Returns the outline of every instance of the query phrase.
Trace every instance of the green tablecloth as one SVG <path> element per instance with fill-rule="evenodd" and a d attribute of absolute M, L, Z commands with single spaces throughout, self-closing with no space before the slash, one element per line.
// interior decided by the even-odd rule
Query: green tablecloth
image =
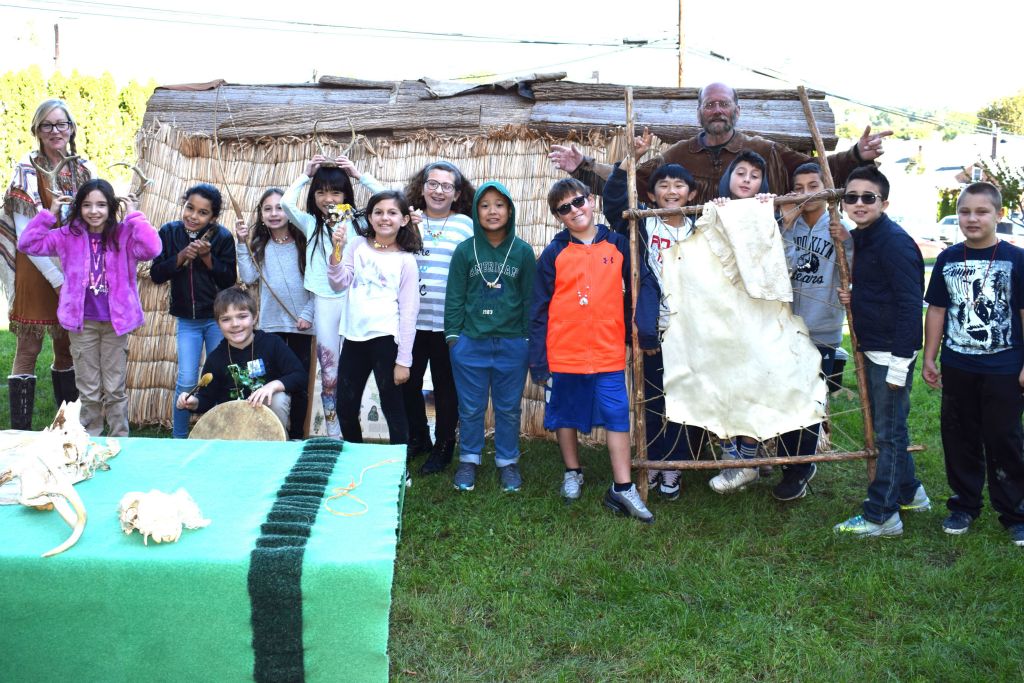
<path fill-rule="evenodd" d="M 254 658 L 249 587 L 250 556 L 283 481 L 302 451 L 303 444 L 226 441 L 178 441 L 167 439 L 121 439 L 122 449 L 107 471 L 76 485 L 90 516 L 82 539 L 66 553 L 44 560 L 39 554 L 59 544 L 71 531 L 56 512 L 41 512 L 18 506 L 0 506 L 0 680 L 167 680 L 247 680 L 253 677 Z M 388 622 L 405 447 L 345 444 L 326 490 L 358 480 L 363 468 L 389 459 L 394 461 L 366 471 L 361 486 L 352 492 L 370 506 L 366 515 L 337 517 L 321 507 L 304 552 L 301 579 L 304 669 L 307 680 L 386 680 Z M 128 491 L 173 490 L 186 487 L 212 525 L 200 530 L 185 530 L 179 543 L 144 546 L 139 534 L 123 535 L 117 517 L 119 499 Z M 353 500 L 343 499 L 329 503 L 334 510 L 356 512 L 363 508 Z"/>

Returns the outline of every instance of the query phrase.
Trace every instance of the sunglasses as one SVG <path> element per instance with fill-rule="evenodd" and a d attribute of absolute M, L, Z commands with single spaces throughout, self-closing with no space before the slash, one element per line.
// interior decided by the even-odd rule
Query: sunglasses
<path fill-rule="evenodd" d="M 865 205 L 873 205 L 878 200 L 882 200 L 881 196 L 870 192 L 862 194 L 848 193 L 841 196 L 844 203 L 852 205 L 856 204 L 859 201 Z"/>
<path fill-rule="evenodd" d="M 574 207 L 577 208 L 582 208 L 589 197 L 589 195 L 582 195 L 576 197 L 569 202 L 557 206 L 555 210 L 559 215 L 564 216 L 568 215 Z"/>

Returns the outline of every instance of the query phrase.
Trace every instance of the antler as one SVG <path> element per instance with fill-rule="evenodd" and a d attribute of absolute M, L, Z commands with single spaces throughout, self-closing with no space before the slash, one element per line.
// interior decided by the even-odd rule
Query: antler
<path fill-rule="evenodd" d="M 137 198 L 141 197 L 142 193 L 151 185 L 155 182 L 153 179 L 147 177 L 137 164 L 132 164 L 126 161 L 120 161 L 110 164 L 107 168 L 109 169 L 118 166 L 128 167 L 140 180 L 140 185 L 137 191 L 133 193 Z"/>
<path fill-rule="evenodd" d="M 357 143 L 361 142 L 373 155 L 377 154 L 375 150 L 364 135 L 358 133 L 351 119 L 347 119 L 351 132 L 351 139 L 341 155 L 349 157 Z M 331 167 L 336 166 L 335 162 L 328 155 L 320 139 L 318 132 L 318 120 L 314 120 L 313 126 L 312 137 L 316 143 L 320 154 L 328 159 L 320 165 L 326 167 Z"/>
<path fill-rule="evenodd" d="M 35 156 L 30 157 L 30 161 L 37 174 L 37 177 L 47 180 L 47 188 L 53 196 L 61 194 L 57 180 L 60 172 L 66 165 L 75 163 L 79 158 L 77 154 L 72 154 L 67 156 L 62 156 L 61 160 L 53 170 L 49 171 L 43 168 L 38 162 Z"/>

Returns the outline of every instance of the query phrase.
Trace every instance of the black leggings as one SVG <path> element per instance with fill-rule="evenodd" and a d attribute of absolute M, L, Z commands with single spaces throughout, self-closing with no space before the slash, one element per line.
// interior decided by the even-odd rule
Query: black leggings
<path fill-rule="evenodd" d="M 424 375 L 429 362 L 435 401 L 436 417 L 435 440 L 440 443 L 454 441 L 458 418 L 458 400 L 449 352 L 444 333 L 421 330 L 417 330 L 413 350 L 413 360 L 409 381 L 402 386 L 410 436 L 419 435 L 430 436 L 422 391 Z"/>
<path fill-rule="evenodd" d="M 397 353 L 397 345 L 393 336 L 384 336 L 365 341 L 344 340 L 339 361 L 336 402 L 343 440 L 359 444 L 363 441 L 359 417 L 361 400 L 369 375 L 373 373 L 380 397 L 381 407 L 388 426 L 390 444 L 406 444 L 408 440 L 408 428 L 401 388 L 394 383 L 394 370 Z"/>

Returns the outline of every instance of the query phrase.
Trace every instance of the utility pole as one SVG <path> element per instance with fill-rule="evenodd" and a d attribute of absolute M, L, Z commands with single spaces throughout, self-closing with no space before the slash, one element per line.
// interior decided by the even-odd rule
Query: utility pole
<path fill-rule="evenodd" d="M 677 87 L 683 87 L 683 68 L 685 44 L 683 19 L 684 11 L 684 0 L 678 0 L 678 64 Z"/>
<path fill-rule="evenodd" d="M 999 132 L 999 127 L 997 122 L 993 121 L 992 126 L 991 158 L 995 160 L 997 156 L 997 148 Z"/>
<path fill-rule="evenodd" d="M 54 32 L 54 55 L 53 59 L 54 63 L 54 68 L 55 72 L 59 70 L 59 60 L 60 56 L 59 43 L 59 24 L 55 23 L 53 26 Z"/>

